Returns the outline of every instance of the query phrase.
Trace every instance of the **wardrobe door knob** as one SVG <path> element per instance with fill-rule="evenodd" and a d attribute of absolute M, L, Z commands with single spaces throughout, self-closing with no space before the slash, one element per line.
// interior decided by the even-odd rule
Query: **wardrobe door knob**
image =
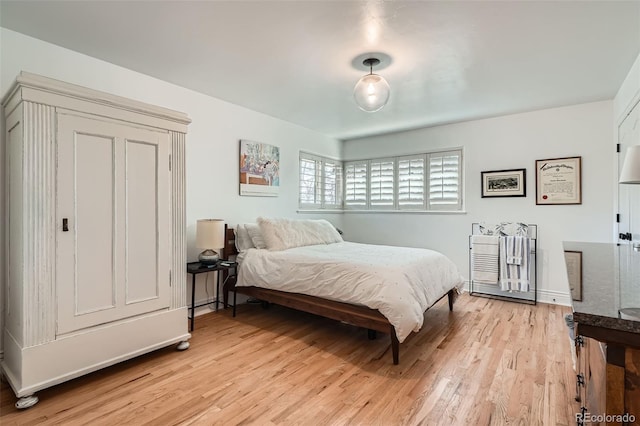
<path fill-rule="evenodd" d="M 63 218 L 62 221 L 62 230 L 63 232 L 67 232 L 69 231 L 68 226 L 68 218 Z"/>

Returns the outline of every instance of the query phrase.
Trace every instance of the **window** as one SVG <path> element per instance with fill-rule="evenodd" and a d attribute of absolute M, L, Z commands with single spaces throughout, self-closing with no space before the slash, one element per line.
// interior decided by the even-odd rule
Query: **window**
<path fill-rule="evenodd" d="M 463 170 L 462 149 L 434 152 L 389 158 L 382 158 L 345 162 L 301 152 L 300 156 L 299 205 L 301 209 L 333 209 L 419 211 L 462 211 L 462 176 Z"/>
<path fill-rule="evenodd" d="M 342 162 L 337 160 L 327 158 L 306 153 L 300 151 L 299 164 L 299 206 L 306 209 L 315 208 L 319 209 L 326 208 L 342 208 L 342 187 L 343 183 L 342 174 Z"/>
<path fill-rule="evenodd" d="M 399 157 L 346 162 L 344 167 L 345 171 L 345 207 L 351 209 L 371 209 L 420 210 L 439 210 L 454 211 L 462 209 L 462 149 L 452 151 L 436 152 Z"/>
<path fill-rule="evenodd" d="M 319 206 L 321 203 L 319 195 L 320 191 L 319 190 L 320 177 L 319 168 L 319 161 L 309 158 L 303 158 L 301 153 L 300 160 L 300 171 L 299 204 L 309 206 Z"/>
<path fill-rule="evenodd" d="M 323 159 L 322 188 L 323 188 L 322 195 L 322 203 L 324 208 L 342 208 L 342 162 L 340 162 L 335 160 Z"/>
<path fill-rule="evenodd" d="M 424 189 L 425 175 L 425 155 L 402 157 L 398 158 L 398 209 L 424 209 L 425 199 Z"/>
<path fill-rule="evenodd" d="M 461 151 L 448 151 L 450 152 L 433 153 L 428 155 L 429 159 L 429 204 L 428 208 L 434 210 L 459 210 L 462 208 L 461 185 Z"/>
<path fill-rule="evenodd" d="M 345 164 L 345 199 L 344 201 L 345 207 L 362 209 L 367 207 L 367 184 L 368 162 L 352 162 Z"/>
<path fill-rule="evenodd" d="M 383 159 L 379 160 L 370 160 L 370 183 L 369 187 L 370 195 L 370 206 L 378 208 L 393 208 L 394 204 L 394 191 L 395 161 L 392 159 Z"/>

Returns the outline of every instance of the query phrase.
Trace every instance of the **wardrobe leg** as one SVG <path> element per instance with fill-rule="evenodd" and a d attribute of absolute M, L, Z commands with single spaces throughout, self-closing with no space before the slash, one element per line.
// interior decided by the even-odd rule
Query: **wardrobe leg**
<path fill-rule="evenodd" d="M 38 397 L 32 394 L 27 396 L 22 397 L 15 403 L 15 407 L 18 409 L 26 409 L 31 407 L 38 403 L 39 401 Z"/>

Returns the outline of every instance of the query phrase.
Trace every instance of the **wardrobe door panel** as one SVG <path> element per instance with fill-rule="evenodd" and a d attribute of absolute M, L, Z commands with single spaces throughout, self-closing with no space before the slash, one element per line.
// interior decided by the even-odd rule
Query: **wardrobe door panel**
<path fill-rule="evenodd" d="M 163 196 L 169 188 L 163 185 L 167 177 L 163 174 L 168 164 L 159 164 L 158 158 L 165 156 L 162 151 L 166 144 L 150 143 L 146 141 L 126 140 L 126 218 L 125 222 L 127 247 L 126 252 L 125 303 L 130 304 L 164 298 L 163 292 L 168 286 L 161 285 L 164 278 L 159 264 L 160 258 L 164 258 L 168 242 L 167 233 L 159 231 L 166 228 L 167 215 L 157 209 L 161 205 L 166 205 Z M 163 222 L 162 227 L 158 222 Z"/>
<path fill-rule="evenodd" d="M 57 335 L 169 307 L 169 258 L 167 229 L 168 192 L 168 134 L 113 121 L 102 120 L 73 114 L 58 114 L 58 195 L 57 218 L 61 226 L 57 242 L 57 276 L 58 314 Z M 66 218 L 67 230 L 63 229 Z"/>
<path fill-rule="evenodd" d="M 75 315 L 83 315 L 93 312 L 113 310 L 116 306 L 115 299 L 117 278 L 114 251 L 116 240 L 116 220 L 114 214 L 115 176 L 116 172 L 115 157 L 116 141 L 114 137 L 93 135 L 76 132 L 73 142 L 73 163 L 67 172 L 73 174 L 75 212 L 71 215 L 74 223 L 67 222 L 75 231 L 74 251 L 75 259 L 74 283 L 75 291 Z"/>

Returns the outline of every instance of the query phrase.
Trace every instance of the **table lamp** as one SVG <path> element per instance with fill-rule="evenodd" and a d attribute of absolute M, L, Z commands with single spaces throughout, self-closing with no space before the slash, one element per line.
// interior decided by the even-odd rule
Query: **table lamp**
<path fill-rule="evenodd" d="M 225 245 L 225 225 L 224 220 L 218 219 L 202 219 L 197 221 L 196 238 L 196 247 L 204 250 L 199 254 L 198 259 L 201 264 L 206 265 L 215 265 L 218 261 L 220 257 L 216 250 L 220 251 Z"/>

